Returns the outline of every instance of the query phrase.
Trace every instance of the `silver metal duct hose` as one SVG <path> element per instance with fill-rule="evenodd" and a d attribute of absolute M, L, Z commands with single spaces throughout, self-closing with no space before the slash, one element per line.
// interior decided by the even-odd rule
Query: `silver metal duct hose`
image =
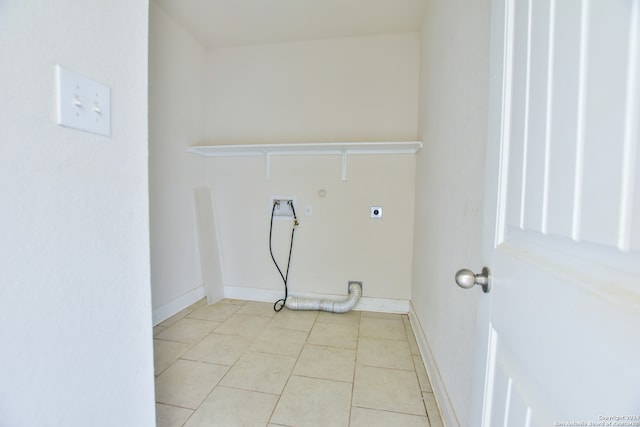
<path fill-rule="evenodd" d="M 362 294 L 362 282 L 349 282 L 349 295 L 347 299 L 340 301 L 322 299 L 302 298 L 290 296 L 286 299 L 285 305 L 288 309 L 295 310 L 315 310 L 339 313 L 346 313 L 356 306 Z"/>

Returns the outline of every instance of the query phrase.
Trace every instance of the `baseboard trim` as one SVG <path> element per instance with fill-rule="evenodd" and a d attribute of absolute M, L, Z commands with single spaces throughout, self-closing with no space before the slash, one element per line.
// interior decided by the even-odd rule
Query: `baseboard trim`
<path fill-rule="evenodd" d="M 417 342 L 434 394 L 445 427 L 452 427 L 460 425 L 457 418 L 452 404 L 447 392 L 441 375 L 438 368 L 424 331 L 414 309 L 413 304 L 409 302 L 410 308 L 408 313 L 413 332 Z"/>
<path fill-rule="evenodd" d="M 404 314 L 408 313 L 410 304 L 409 300 L 392 299 L 378 298 L 362 296 L 354 310 L 359 311 L 371 311 L 389 313 L 400 313 Z M 283 297 L 283 291 L 277 290 L 246 287 L 230 286 L 224 286 L 225 298 L 229 298 L 265 302 L 274 302 Z M 345 298 L 345 295 L 322 294 L 315 293 L 291 292 L 294 296 L 309 298 L 332 299 L 340 300 Z"/>
<path fill-rule="evenodd" d="M 165 320 L 206 296 L 206 290 L 203 284 L 200 286 L 182 295 L 163 305 L 152 310 L 152 318 L 154 326 Z"/>
<path fill-rule="evenodd" d="M 206 296 L 206 290 L 204 284 L 190 291 L 159 307 L 153 309 L 152 313 L 153 325 L 156 325 Z M 405 314 L 409 313 L 410 307 L 410 300 L 378 298 L 362 296 L 354 310 L 359 311 L 370 311 L 388 313 L 400 313 Z M 274 302 L 283 297 L 283 292 L 279 290 L 232 286 L 224 286 L 224 297 L 228 298 L 245 300 L 267 302 Z M 322 294 L 314 293 L 297 292 L 293 295 L 308 298 L 333 299 L 339 300 L 345 298 L 345 295 Z"/>

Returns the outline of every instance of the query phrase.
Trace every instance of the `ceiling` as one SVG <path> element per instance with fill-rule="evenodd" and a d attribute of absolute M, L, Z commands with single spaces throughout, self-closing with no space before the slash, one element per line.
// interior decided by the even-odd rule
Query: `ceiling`
<path fill-rule="evenodd" d="M 158 4 L 207 48 L 253 44 L 297 41 L 419 31 L 422 21 L 425 0 L 153 0 Z"/>

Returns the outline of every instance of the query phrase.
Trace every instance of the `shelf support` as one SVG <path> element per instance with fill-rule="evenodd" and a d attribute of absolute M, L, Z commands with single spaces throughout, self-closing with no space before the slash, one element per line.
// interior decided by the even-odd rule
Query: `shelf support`
<path fill-rule="evenodd" d="M 271 156 L 271 152 L 266 152 L 265 155 L 265 165 L 266 181 L 270 181 L 270 174 Z"/>
<path fill-rule="evenodd" d="M 346 181 L 347 179 L 347 153 L 346 151 L 342 153 L 342 166 L 341 179 L 342 181 Z"/>

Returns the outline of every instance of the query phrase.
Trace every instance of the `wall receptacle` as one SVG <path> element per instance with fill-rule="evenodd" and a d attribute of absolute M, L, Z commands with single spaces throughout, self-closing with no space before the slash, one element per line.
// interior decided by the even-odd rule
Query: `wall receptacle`
<path fill-rule="evenodd" d="M 274 218 L 279 219 L 294 219 L 295 197 L 289 197 L 271 196 L 270 201 L 269 210 L 270 214 L 272 211 Z"/>
<path fill-rule="evenodd" d="M 380 206 L 374 206 L 370 207 L 370 218 L 375 219 L 382 219 L 383 215 L 383 208 Z"/>

